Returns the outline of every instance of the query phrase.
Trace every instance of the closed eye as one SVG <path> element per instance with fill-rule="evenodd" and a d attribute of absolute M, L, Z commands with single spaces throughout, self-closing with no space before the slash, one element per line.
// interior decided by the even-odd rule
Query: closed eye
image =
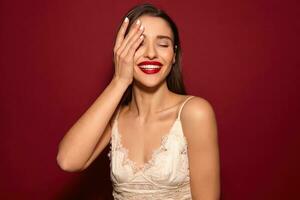
<path fill-rule="evenodd" d="M 169 45 L 167 44 L 159 44 L 159 46 L 164 47 L 169 47 Z"/>

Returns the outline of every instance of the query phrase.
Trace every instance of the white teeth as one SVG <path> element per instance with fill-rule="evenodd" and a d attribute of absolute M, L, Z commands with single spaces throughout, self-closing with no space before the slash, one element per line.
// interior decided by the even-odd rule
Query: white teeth
<path fill-rule="evenodd" d="M 140 68 L 149 69 L 158 69 L 162 67 L 155 65 L 143 65 L 141 66 L 140 67 Z"/>

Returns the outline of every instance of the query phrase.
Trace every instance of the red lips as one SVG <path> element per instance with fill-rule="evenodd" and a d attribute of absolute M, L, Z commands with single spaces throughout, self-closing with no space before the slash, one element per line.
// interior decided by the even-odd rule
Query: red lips
<path fill-rule="evenodd" d="M 161 63 L 157 61 L 144 61 L 140 63 L 139 62 L 138 66 L 147 65 L 153 65 L 162 66 L 162 63 Z"/>

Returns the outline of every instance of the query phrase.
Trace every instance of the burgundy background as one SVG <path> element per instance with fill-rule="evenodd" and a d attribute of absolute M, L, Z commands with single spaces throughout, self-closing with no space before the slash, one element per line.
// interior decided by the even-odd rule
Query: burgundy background
<path fill-rule="evenodd" d="M 299 5 L 298 1 L 245 0 L 177 1 L 165 0 L 152 2 L 167 11 L 176 22 L 180 30 L 183 52 L 183 74 L 189 94 L 204 97 L 212 103 L 216 113 L 218 123 L 221 159 L 222 200 L 268 200 L 299 199 L 299 148 L 300 143 L 299 130 L 299 28 Z M 113 72 L 112 59 L 112 50 L 116 29 L 124 13 L 139 1 L 105 1 L 93 0 L 87 1 L 29 0 L 25 1 L 9 0 L 2 0 L 0 9 L 1 29 L 1 69 L 0 73 L 1 97 L 1 137 L 0 141 L 1 159 L 0 168 L 1 172 L 0 199 L 54 199 L 59 200 L 88 199 L 111 199 L 111 191 L 108 159 L 105 151 L 89 169 L 81 173 L 69 173 L 61 171 L 56 163 L 57 144 L 65 133 L 92 103 L 110 81 Z"/>

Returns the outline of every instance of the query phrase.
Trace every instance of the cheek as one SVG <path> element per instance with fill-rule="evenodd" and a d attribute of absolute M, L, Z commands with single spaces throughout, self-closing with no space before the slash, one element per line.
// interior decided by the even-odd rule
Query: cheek
<path fill-rule="evenodd" d="M 164 49 L 166 50 L 160 50 L 159 53 L 160 57 L 162 57 L 165 61 L 169 62 L 173 62 L 172 61 L 174 55 L 174 52 L 172 50 L 168 50 Z"/>

